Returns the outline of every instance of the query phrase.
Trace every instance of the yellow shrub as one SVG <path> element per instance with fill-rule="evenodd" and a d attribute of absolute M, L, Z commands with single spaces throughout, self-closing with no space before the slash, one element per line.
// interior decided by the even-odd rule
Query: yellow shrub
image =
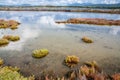
<path fill-rule="evenodd" d="M 86 43 L 93 43 L 93 41 L 87 37 L 83 37 L 82 40 L 83 41 Z"/>
<path fill-rule="evenodd" d="M 10 41 L 16 41 L 20 40 L 20 37 L 18 36 L 6 35 L 2 37 L 4 38 L 2 39 L 6 39 Z"/>
<path fill-rule="evenodd" d="M 73 55 L 72 56 L 68 56 L 65 58 L 65 62 L 68 67 L 73 67 L 79 63 L 79 58 Z"/>
<path fill-rule="evenodd" d="M 12 67 L 4 66 L 6 67 L 0 67 L 0 80 L 35 80 L 34 77 L 35 76 L 29 77 L 25 77 L 21 75 L 18 71 L 18 69 L 17 71 L 15 67 L 15 69 Z"/>
<path fill-rule="evenodd" d="M 10 43 L 9 42 L 7 39 L 0 39 L 0 46 L 6 45 Z"/>
<path fill-rule="evenodd" d="M 34 50 L 32 54 L 33 57 L 37 58 L 41 58 L 47 56 L 49 52 L 47 49 L 37 49 L 39 50 Z"/>

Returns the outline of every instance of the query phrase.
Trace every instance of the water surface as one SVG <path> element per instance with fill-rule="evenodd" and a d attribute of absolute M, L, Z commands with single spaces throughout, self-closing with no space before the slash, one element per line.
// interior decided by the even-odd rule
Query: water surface
<path fill-rule="evenodd" d="M 19 12 L 15 11 L 1 11 L 0 14 L 0 18 L 7 20 L 11 20 L 10 19 L 19 21 L 21 24 L 17 27 L 19 27 L 17 30 L 3 29 L 0 30 L 0 37 L 7 34 L 19 35 L 21 39 L 20 40 L 20 41 L 15 42 L 11 42 L 8 46 L 4 47 L 0 47 L 0 57 L 4 59 L 5 61 L 5 65 L 17 66 L 21 68 L 21 72 L 26 76 L 34 74 L 37 76 L 42 75 L 40 74 L 44 72 L 55 73 L 61 75 L 65 73 L 70 69 L 63 64 L 64 58 L 68 55 L 75 55 L 79 57 L 80 61 L 79 65 L 86 61 L 96 60 L 104 71 L 109 73 L 120 72 L 120 62 L 119 64 L 120 58 L 120 26 L 100 26 L 94 25 L 80 24 L 74 25 L 76 24 L 56 24 L 55 21 L 61 20 L 65 20 L 71 18 L 103 18 L 108 19 L 119 20 L 120 19 L 120 15 L 118 14 L 111 14 L 91 13 L 84 13 L 54 12 L 27 12 L 23 11 Z M 40 49 L 42 48 L 46 48 L 50 51 L 49 55 L 41 59 L 36 59 L 31 56 L 33 50 L 36 49 Z M 94 43 L 90 44 L 87 44 L 81 41 L 82 36 L 87 36 L 93 39 Z"/>

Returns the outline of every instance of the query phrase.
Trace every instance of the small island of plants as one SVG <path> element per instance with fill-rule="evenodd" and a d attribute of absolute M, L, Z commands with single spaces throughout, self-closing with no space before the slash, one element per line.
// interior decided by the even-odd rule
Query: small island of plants
<path fill-rule="evenodd" d="M 47 49 L 36 49 L 38 50 L 34 50 L 32 54 L 33 57 L 36 58 L 41 58 L 47 56 L 49 52 Z"/>
<path fill-rule="evenodd" d="M 2 19 L 0 19 L 0 29 L 4 29 L 9 28 L 13 30 L 18 28 L 18 26 L 20 23 L 14 20 L 7 20 L 9 21 Z"/>
<path fill-rule="evenodd" d="M 56 23 L 61 24 L 59 23 L 70 24 L 87 24 L 100 25 L 113 25 L 120 26 L 120 20 L 110 20 L 99 18 L 72 18 L 70 19 L 69 19 L 65 21 L 56 21 Z"/>
<path fill-rule="evenodd" d="M 20 37 L 18 36 L 9 35 L 5 35 L 4 34 L 3 39 L 6 39 L 10 41 L 16 41 L 20 40 Z"/>
<path fill-rule="evenodd" d="M 9 43 L 10 42 L 6 39 L 0 39 L 0 46 L 8 45 Z"/>

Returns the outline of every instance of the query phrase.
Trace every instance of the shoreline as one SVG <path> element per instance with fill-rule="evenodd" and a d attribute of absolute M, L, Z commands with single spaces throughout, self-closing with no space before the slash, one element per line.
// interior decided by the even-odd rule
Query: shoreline
<path fill-rule="evenodd" d="M 94 8 L 85 8 L 79 7 L 81 8 L 67 7 L 0 7 L 0 11 L 49 11 L 62 12 L 87 12 L 98 13 L 102 13 L 115 14 L 120 14 L 120 9 L 108 9 Z"/>

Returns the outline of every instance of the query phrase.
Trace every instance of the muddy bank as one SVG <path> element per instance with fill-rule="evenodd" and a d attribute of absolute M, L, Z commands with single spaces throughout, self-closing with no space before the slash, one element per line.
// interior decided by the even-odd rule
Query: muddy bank
<path fill-rule="evenodd" d="M 100 25 L 114 25 L 119 26 L 120 24 L 120 20 L 110 20 L 97 18 L 73 18 L 69 19 L 65 21 L 56 21 L 56 23 L 61 24 L 59 23 L 70 24 L 87 24 Z"/>

